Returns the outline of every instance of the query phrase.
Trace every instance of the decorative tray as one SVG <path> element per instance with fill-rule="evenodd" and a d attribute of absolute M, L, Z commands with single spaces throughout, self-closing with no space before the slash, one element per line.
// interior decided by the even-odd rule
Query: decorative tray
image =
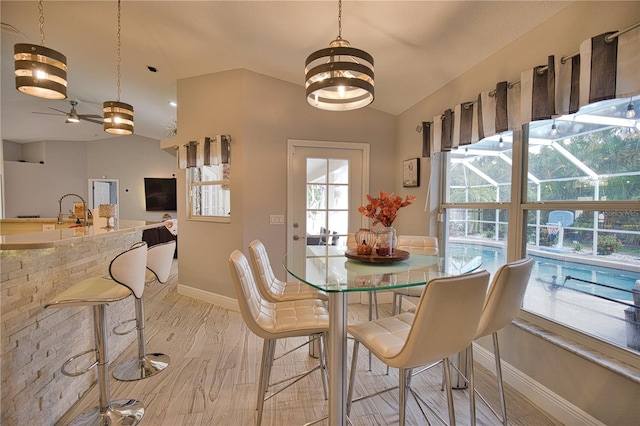
<path fill-rule="evenodd" d="M 402 261 L 406 260 L 410 257 L 410 253 L 406 251 L 397 249 L 394 250 L 391 255 L 387 256 L 383 256 L 373 253 L 369 255 L 365 255 L 357 254 L 357 252 L 354 248 L 345 252 L 345 256 L 350 259 L 359 261 L 367 263 L 390 263 Z"/>

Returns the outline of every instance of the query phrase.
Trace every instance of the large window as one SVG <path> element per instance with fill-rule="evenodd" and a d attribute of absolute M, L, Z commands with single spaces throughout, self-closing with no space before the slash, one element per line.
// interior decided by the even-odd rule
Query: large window
<path fill-rule="evenodd" d="M 445 221 L 445 250 L 462 250 L 481 255 L 486 268 L 492 272 L 504 262 L 525 256 L 534 258 L 535 264 L 523 306 L 524 310 L 605 342 L 640 353 L 640 308 L 635 308 L 632 290 L 640 280 L 640 154 L 640 126 L 637 120 L 625 117 L 629 99 L 604 102 L 584 108 L 577 114 L 543 122 L 533 122 L 515 136 L 508 134 L 498 135 L 448 153 L 444 175 L 443 217 Z"/>

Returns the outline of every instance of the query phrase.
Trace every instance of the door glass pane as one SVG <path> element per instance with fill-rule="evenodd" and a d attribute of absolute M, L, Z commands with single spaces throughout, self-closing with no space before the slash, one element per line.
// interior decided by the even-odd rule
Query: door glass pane
<path fill-rule="evenodd" d="M 349 165 L 348 160 L 344 159 L 329 159 L 329 178 L 328 182 L 335 184 L 347 184 L 349 180 L 348 172 L 349 170 Z"/>

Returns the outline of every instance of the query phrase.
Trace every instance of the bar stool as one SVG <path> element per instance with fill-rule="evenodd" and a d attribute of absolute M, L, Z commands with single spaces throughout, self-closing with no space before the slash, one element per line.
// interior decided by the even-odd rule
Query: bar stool
<path fill-rule="evenodd" d="M 169 365 L 170 356 L 160 353 L 146 353 L 145 321 L 143 297 L 144 285 L 141 288 L 133 291 L 135 298 L 135 318 L 120 324 L 114 329 L 114 333 L 120 335 L 128 334 L 135 329 L 137 333 L 138 355 L 122 362 L 115 367 L 112 374 L 115 379 L 123 381 L 133 381 L 150 377 L 162 371 Z M 166 283 L 169 277 L 176 246 L 176 241 L 168 242 L 154 245 L 148 248 L 146 267 L 150 273 L 151 279 L 146 282 L 157 281 L 162 284 Z M 136 321 L 136 327 L 124 332 L 118 332 L 117 328 L 130 321 Z"/>
<path fill-rule="evenodd" d="M 124 399 L 111 401 L 109 388 L 107 331 L 106 327 L 105 304 L 122 300 L 130 296 L 133 289 L 144 287 L 147 252 L 147 243 L 141 242 L 115 257 L 109 265 L 109 271 L 110 277 L 98 277 L 82 280 L 61 293 L 48 303 L 44 308 L 61 308 L 83 306 L 93 306 L 95 341 L 96 347 L 68 359 L 63 365 L 61 370 L 64 375 L 72 377 L 78 376 L 87 372 L 92 368 L 97 366 L 99 394 L 99 405 L 82 413 L 71 422 L 72 425 L 110 425 L 114 424 L 135 425 L 144 417 L 144 404 L 134 399 Z M 85 355 L 92 352 L 96 354 L 96 361 L 83 372 L 69 372 L 67 368 L 68 364 L 80 356 Z"/>

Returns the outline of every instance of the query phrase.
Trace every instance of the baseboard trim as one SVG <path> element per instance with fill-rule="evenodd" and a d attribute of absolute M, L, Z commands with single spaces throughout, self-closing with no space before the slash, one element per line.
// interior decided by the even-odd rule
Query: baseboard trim
<path fill-rule="evenodd" d="M 239 306 L 236 299 L 231 298 L 199 289 L 179 284 L 177 286 L 177 293 L 181 295 L 187 296 L 198 300 L 212 304 L 234 311 L 239 312 Z"/>
<path fill-rule="evenodd" d="M 503 379 L 505 383 L 512 387 L 550 415 L 564 424 L 570 425 L 575 424 L 595 426 L 606 426 L 606 425 L 537 382 L 524 374 L 509 364 L 503 361 L 502 365 Z M 474 361 L 491 371 L 495 376 L 495 361 L 493 353 L 478 344 L 474 343 Z"/>

